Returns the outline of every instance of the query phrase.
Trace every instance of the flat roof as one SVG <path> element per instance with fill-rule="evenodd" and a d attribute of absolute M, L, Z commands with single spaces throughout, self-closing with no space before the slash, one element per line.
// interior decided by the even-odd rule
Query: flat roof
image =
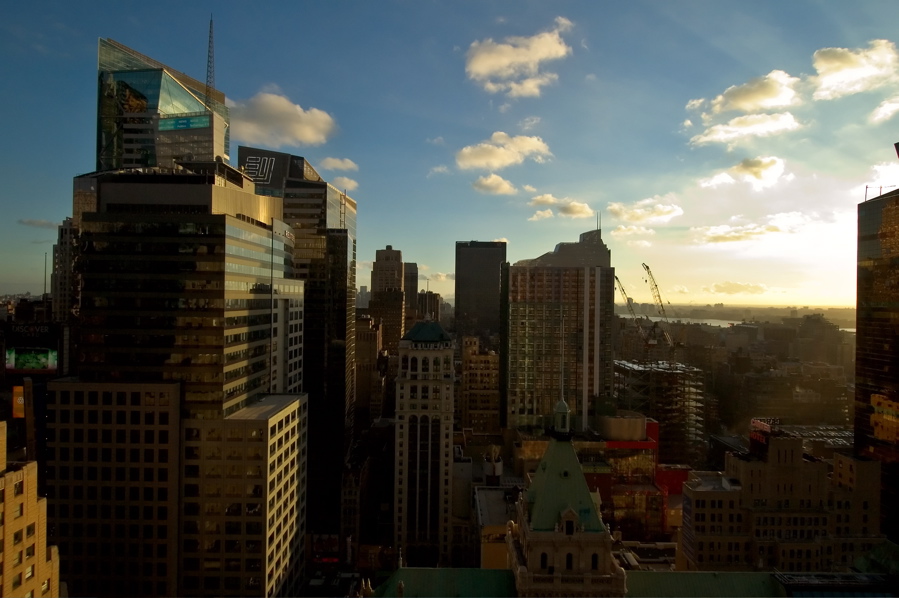
<path fill-rule="evenodd" d="M 231 420 L 249 420 L 266 421 L 306 395 L 304 393 L 300 394 L 269 395 L 261 400 L 238 411 L 228 416 L 226 419 Z"/>

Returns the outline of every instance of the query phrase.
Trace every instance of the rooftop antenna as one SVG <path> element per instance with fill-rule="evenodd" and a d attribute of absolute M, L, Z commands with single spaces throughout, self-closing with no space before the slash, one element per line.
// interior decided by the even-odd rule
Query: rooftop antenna
<path fill-rule="evenodd" d="M 211 93 L 215 86 L 214 75 L 214 46 L 213 23 L 212 13 L 210 14 L 209 33 L 208 43 L 207 62 L 206 79 L 205 96 L 204 100 L 206 104 L 207 110 L 212 111 L 212 107 Z"/>

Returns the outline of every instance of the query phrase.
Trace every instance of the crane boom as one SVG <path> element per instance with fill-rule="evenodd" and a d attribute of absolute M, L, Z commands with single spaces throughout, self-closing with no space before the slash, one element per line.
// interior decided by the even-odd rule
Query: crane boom
<path fill-rule="evenodd" d="M 623 284 L 616 274 L 615 278 L 619 291 L 624 299 L 625 304 L 628 311 L 635 323 L 639 333 L 645 343 L 647 340 L 647 333 L 643 328 L 639 319 L 636 314 L 632 304 L 624 288 Z"/>
<path fill-rule="evenodd" d="M 657 309 L 658 313 L 662 318 L 665 324 L 665 328 L 663 328 L 664 335 L 670 347 L 674 345 L 667 329 L 669 324 L 667 316 L 658 286 L 650 269 L 646 263 L 641 264 L 648 275 L 648 281 Z"/>

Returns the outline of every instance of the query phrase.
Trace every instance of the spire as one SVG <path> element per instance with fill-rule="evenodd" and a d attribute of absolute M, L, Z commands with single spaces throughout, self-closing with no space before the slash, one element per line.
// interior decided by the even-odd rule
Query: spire
<path fill-rule="evenodd" d="M 207 60 L 206 81 L 205 94 L 204 101 L 208 110 L 211 111 L 212 109 L 211 93 L 215 86 L 214 75 L 214 46 L 213 23 L 212 13 L 210 16 L 208 46 Z"/>

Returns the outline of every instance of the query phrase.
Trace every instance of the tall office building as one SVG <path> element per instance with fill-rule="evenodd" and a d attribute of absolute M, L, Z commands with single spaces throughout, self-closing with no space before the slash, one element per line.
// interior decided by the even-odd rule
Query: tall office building
<path fill-rule="evenodd" d="M 398 290 L 404 291 L 405 285 L 404 264 L 402 260 L 402 251 L 393 249 L 392 245 L 387 245 L 385 249 L 376 250 L 376 257 L 372 267 L 371 290 L 373 294 L 381 291 Z"/>
<path fill-rule="evenodd" d="M 508 327 L 502 350 L 501 383 L 504 394 L 504 427 L 544 426 L 551 422 L 554 406 L 563 395 L 571 406 L 576 428 L 581 430 L 595 424 L 595 417 L 615 411 L 612 402 L 613 365 L 612 356 L 612 330 L 614 318 L 614 270 L 610 264 L 610 252 L 602 240 L 600 230 L 582 233 L 577 243 L 559 243 L 553 252 L 503 268 L 503 311 Z"/>
<path fill-rule="evenodd" d="M 406 302 L 406 317 L 413 321 L 405 327 L 410 330 L 412 325 L 420 317 L 424 314 L 418 314 L 418 305 L 419 283 L 418 279 L 419 275 L 417 263 L 408 262 L 404 262 L 403 266 L 404 286 L 404 291 Z"/>
<path fill-rule="evenodd" d="M 395 546 L 403 551 L 404 560 L 414 566 L 433 566 L 437 563 L 448 564 L 451 545 L 452 468 L 453 462 L 452 439 L 454 399 L 453 392 L 454 367 L 452 339 L 436 321 L 424 320 L 417 323 L 402 339 L 399 346 L 399 370 L 396 381 L 397 391 L 394 513 L 395 517 Z"/>
<path fill-rule="evenodd" d="M 369 304 L 369 311 L 376 323 L 382 326 L 384 347 L 392 356 L 397 354 L 399 343 L 406 330 L 406 312 L 405 273 L 401 250 L 394 250 L 390 244 L 385 249 L 376 251 L 376 258 L 373 264 L 371 283 L 371 298 Z"/>
<path fill-rule="evenodd" d="M 883 465 L 882 483 L 883 490 L 882 505 L 899 504 L 899 375 L 896 370 L 899 363 L 899 265 L 896 261 L 899 242 L 899 191 L 893 191 L 858 205 L 857 305 L 855 411 L 855 448 L 861 454 L 879 460 Z M 883 529 L 893 541 L 899 541 L 899 517 L 894 509 L 884 509 Z"/>
<path fill-rule="evenodd" d="M 188 78 L 125 47 L 101 39 L 98 157 L 99 172 L 75 178 L 72 221 L 78 229 L 79 378 L 62 378 L 49 384 L 47 402 L 47 496 L 52 539 L 60 546 L 64 573 L 73 595 L 272 595 L 299 592 L 305 559 L 305 449 L 308 408 L 302 389 L 303 282 L 292 279 L 294 235 L 282 219 L 282 198 L 258 197 L 253 180 L 224 162 L 228 111 L 202 103 Z M 110 108 L 110 98 L 124 101 L 124 114 Z M 132 151 L 146 137 L 145 153 Z M 174 116 L 187 121 L 161 124 Z M 214 129 L 205 131 L 200 118 Z"/>
<path fill-rule="evenodd" d="M 456 337 L 473 336 L 479 337 L 486 348 L 496 349 L 490 342 L 491 337 L 500 333 L 501 310 L 501 274 L 502 266 L 506 261 L 506 242 L 502 241 L 481 242 L 477 241 L 457 241 L 455 251 L 455 321 Z"/>
<path fill-rule="evenodd" d="M 315 423 L 310 430 L 309 445 L 318 458 L 310 462 L 310 476 L 317 481 L 317 491 L 309 496 L 310 534 L 334 534 L 339 533 L 341 477 L 345 457 L 353 437 L 356 402 L 355 310 L 356 292 L 356 202 L 331 184 L 327 183 L 303 157 L 263 149 L 241 146 L 237 149 L 240 169 L 254 180 L 258 194 L 283 199 L 283 219 L 291 228 L 295 241 L 292 258 L 295 277 L 305 281 L 305 312 L 302 324 L 304 340 L 304 374 L 303 389 L 309 396 L 311 420 Z M 335 441 L 341 447 L 335 451 Z"/>
<path fill-rule="evenodd" d="M 98 55 L 97 171 L 124 168 L 149 167 L 175 168 L 179 161 L 212 161 L 219 157 L 227 163 L 229 159 L 230 133 L 229 113 L 224 94 L 191 77 L 110 39 L 99 39 Z"/>

